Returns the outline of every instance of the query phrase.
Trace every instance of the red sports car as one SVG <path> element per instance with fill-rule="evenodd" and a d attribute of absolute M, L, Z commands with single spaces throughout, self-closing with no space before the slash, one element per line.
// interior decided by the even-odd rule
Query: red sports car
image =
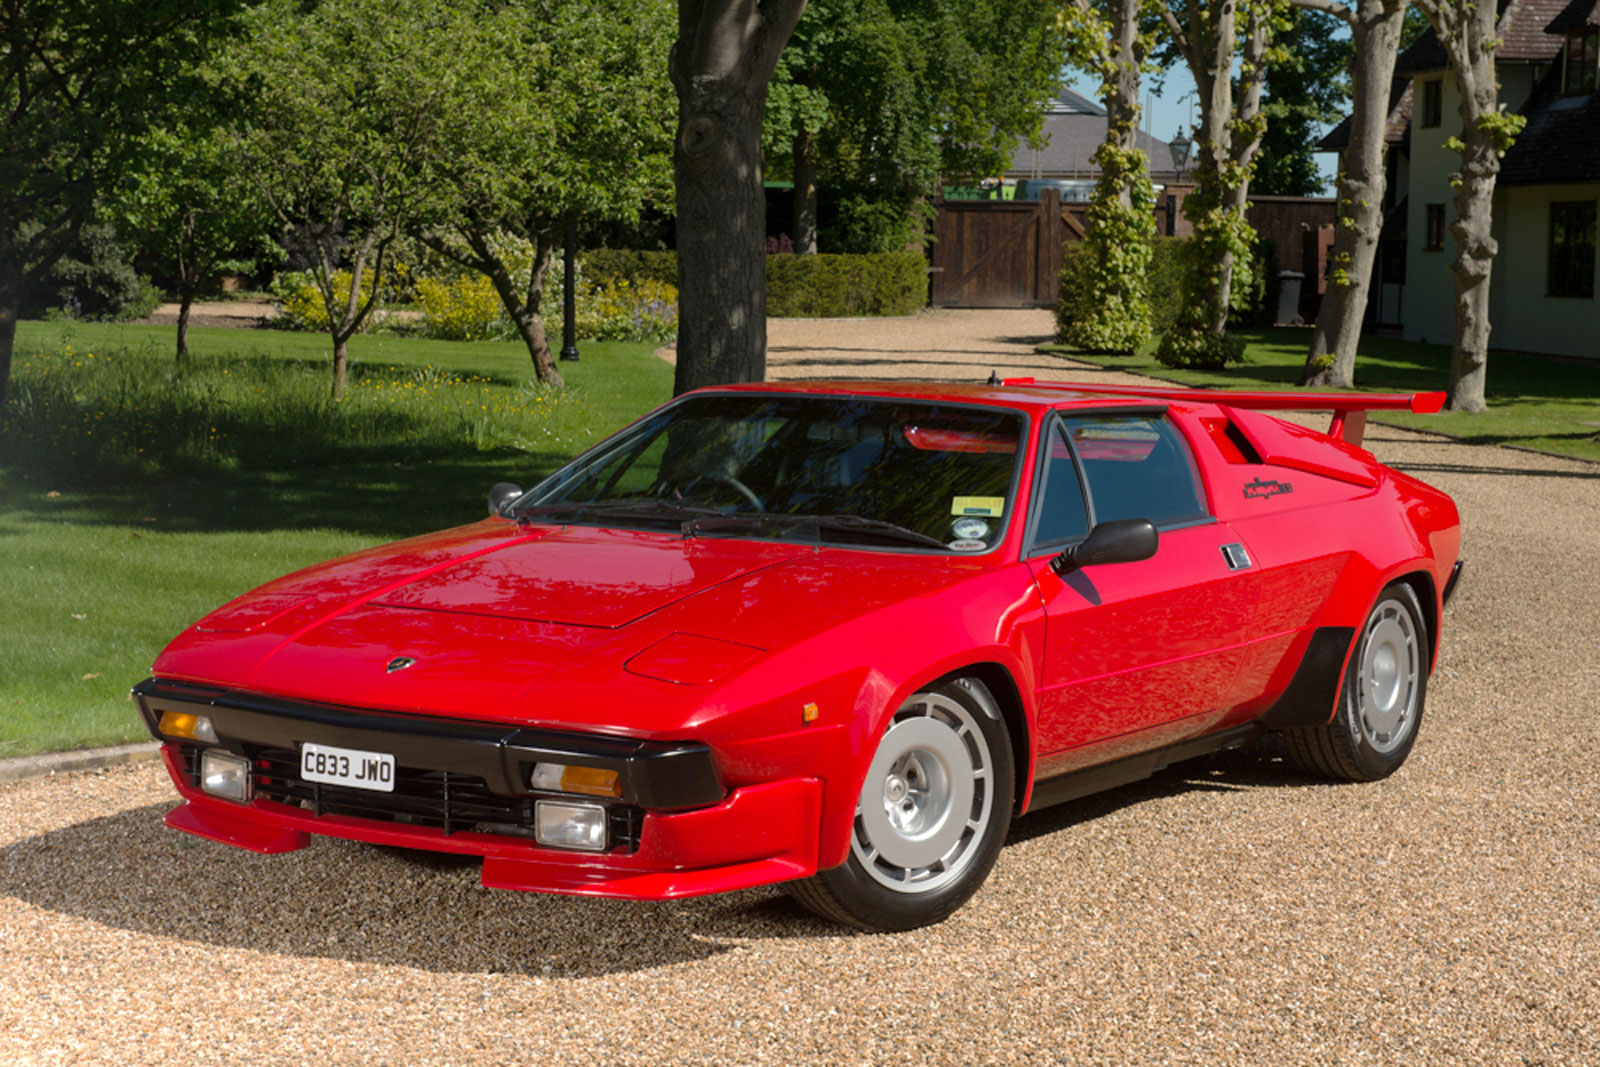
<path fill-rule="evenodd" d="M 1358 445 L 1367 409 L 1437 410 L 1442 395 L 1260 394 L 1011 381 L 987 386 L 881 383 L 728 386 L 685 394 L 585 453 L 528 491 L 496 485 L 485 521 L 352 555 L 281 578 L 220 608 L 177 637 L 134 693 L 182 798 L 169 826 L 265 854 L 302 848 L 311 834 L 480 856 L 485 886 L 633 898 L 673 898 L 786 881 L 799 901 L 825 916 L 869 929 L 904 929 L 944 919 L 984 882 L 1014 815 L 1141 778 L 1170 763 L 1279 731 L 1293 760 L 1312 773 L 1369 781 L 1394 772 L 1415 743 L 1445 604 L 1460 572 L 1458 511 L 1445 494 L 1378 463 Z M 1272 408 L 1334 411 L 1326 434 L 1263 414 Z"/>

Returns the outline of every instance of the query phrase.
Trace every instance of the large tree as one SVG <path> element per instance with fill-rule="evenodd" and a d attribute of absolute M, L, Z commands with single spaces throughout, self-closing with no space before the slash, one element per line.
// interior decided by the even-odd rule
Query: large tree
<path fill-rule="evenodd" d="M 1500 43 L 1496 4 L 1487 0 L 1413 0 L 1429 20 L 1448 57 L 1458 92 L 1462 133 L 1446 143 L 1461 155 L 1461 168 L 1451 176 L 1456 213 L 1451 228 L 1457 252 L 1451 268 L 1455 278 L 1454 333 L 1448 403 L 1453 410 L 1472 412 L 1484 411 L 1490 323 L 1488 316 L 1491 271 L 1498 246 L 1492 235 L 1492 200 L 1502 158 L 1525 123 L 1522 116 L 1507 113 L 1500 101 L 1494 54 Z"/>
<path fill-rule="evenodd" d="M 24 292 L 47 272 L 73 244 L 103 190 L 138 159 L 146 146 L 142 135 L 169 107 L 190 91 L 189 75 L 193 62 L 231 29 L 236 0 L 0 0 L 0 418 L 3 414 L 19 305 Z"/>
<path fill-rule="evenodd" d="M 791 233 L 797 253 L 816 251 L 818 186 L 881 190 L 885 200 L 903 202 L 933 195 L 941 178 L 971 179 L 992 176 L 1006 169 L 1021 138 L 1037 135 L 1043 119 L 1041 104 L 1055 90 L 1066 55 L 1066 37 L 1051 5 L 1040 0 L 996 0 L 979 6 L 956 0 L 811 0 L 776 70 L 769 96 L 765 137 L 766 153 L 795 180 L 795 214 Z"/>
<path fill-rule="evenodd" d="M 562 385 L 544 326 L 544 283 L 568 225 L 586 219 L 636 219 L 643 205 L 664 199 L 670 184 L 672 94 L 662 77 L 673 14 L 672 0 L 518 0 L 489 8 L 463 10 L 441 0 L 435 13 L 435 40 L 473 61 L 445 74 L 439 85 L 442 108 L 452 116 L 425 148 L 435 192 L 418 220 L 418 235 L 433 249 L 463 267 L 488 276 L 527 348 L 541 383 Z"/>
<path fill-rule="evenodd" d="M 1160 8 L 1160 16 L 1196 84 L 1200 107 L 1200 125 L 1195 137 L 1197 189 L 1185 199 L 1184 213 L 1194 226 L 1195 265 L 1178 322 L 1163 337 L 1157 357 L 1172 365 L 1216 365 L 1238 357 L 1241 345 L 1226 336 L 1235 267 L 1249 257 L 1255 236 L 1245 217 L 1251 175 L 1265 126 L 1261 97 L 1269 49 L 1282 17 L 1281 0 L 1173 0 Z M 1237 58 L 1238 76 L 1232 74 Z"/>
<path fill-rule="evenodd" d="M 252 13 L 252 37 L 223 67 L 247 86 L 256 106 L 237 132 L 240 163 L 280 225 L 280 240 L 294 263 L 310 273 L 319 294 L 332 347 L 332 392 L 338 396 L 345 389 L 349 340 L 369 318 L 383 285 L 391 247 L 429 194 L 426 147 L 442 124 L 459 119 L 443 111 L 441 84 L 464 58 L 437 46 L 431 5 L 425 0 L 325 0 L 304 14 L 299 0 L 271 0 Z"/>
<path fill-rule="evenodd" d="M 806 5 L 806 0 L 678 0 L 678 34 L 668 67 L 678 96 L 678 120 L 674 150 L 679 288 L 679 316 L 675 393 L 705 385 L 764 379 L 766 362 L 765 205 L 762 181 L 761 132 L 768 86 L 781 53 Z"/>
<path fill-rule="evenodd" d="M 1351 76 L 1353 107 L 1337 182 L 1337 202 L 1330 284 L 1320 307 L 1301 380 L 1303 384 L 1350 388 L 1354 379 L 1354 364 L 1370 289 L 1370 282 L 1383 222 L 1382 207 L 1386 191 L 1385 152 L 1392 83 L 1408 0 L 1360 0 L 1352 7 L 1326 0 L 1293 0 L 1298 5 L 1319 9 L 1344 21 L 1351 30 Z"/>
<path fill-rule="evenodd" d="M 1088 258 L 1081 276 L 1087 291 L 1079 305 L 1083 310 L 1064 326 L 1062 340 L 1078 348 L 1095 351 L 1132 351 L 1150 341 L 1151 323 L 1146 274 L 1152 252 L 1154 191 L 1148 175 L 1148 158 L 1137 146 L 1141 74 L 1151 43 L 1139 26 L 1144 0 L 1076 0 L 1072 10 L 1075 59 L 1101 77 L 1101 97 L 1107 113 L 1107 136 L 1092 158 L 1101 171 L 1088 215 L 1082 255 Z"/>
<path fill-rule="evenodd" d="M 220 115 L 186 107 L 190 114 L 175 117 L 146 135 L 147 153 L 143 165 L 130 171 L 114 196 L 122 229 L 136 239 L 142 256 L 175 284 L 179 309 L 175 348 L 178 361 L 187 359 L 190 315 L 196 296 L 223 271 L 248 272 L 271 247 L 272 217 L 239 167 L 231 136 L 220 124 Z"/>
<path fill-rule="evenodd" d="M 1320 129 L 1344 116 L 1350 99 L 1348 69 L 1352 59 L 1352 37 L 1338 33 L 1338 19 L 1328 11 L 1332 5 L 1315 0 L 1286 14 L 1287 28 L 1276 36 L 1276 58 L 1266 66 L 1262 95 L 1262 112 L 1267 121 L 1251 182 L 1251 190 L 1255 195 L 1320 196 L 1326 188 L 1315 158 Z"/>

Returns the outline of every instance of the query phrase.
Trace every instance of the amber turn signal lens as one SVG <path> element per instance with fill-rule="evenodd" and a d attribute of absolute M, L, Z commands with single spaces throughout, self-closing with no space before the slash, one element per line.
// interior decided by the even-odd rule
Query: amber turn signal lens
<path fill-rule="evenodd" d="M 582 766 L 547 763 L 537 763 L 534 768 L 531 777 L 532 788 L 603 797 L 620 797 L 622 793 L 620 778 L 616 771 Z"/>
<path fill-rule="evenodd" d="M 207 717 L 194 714 L 163 710 L 158 725 L 158 730 L 165 736 L 208 743 L 217 743 L 218 739 L 214 728 Z"/>

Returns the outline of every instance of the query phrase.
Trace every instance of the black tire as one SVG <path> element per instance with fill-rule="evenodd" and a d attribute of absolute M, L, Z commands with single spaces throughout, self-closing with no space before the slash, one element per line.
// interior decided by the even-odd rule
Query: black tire
<path fill-rule="evenodd" d="M 1004 841 L 1012 813 L 1015 773 L 1009 734 L 997 704 L 982 682 L 964 677 L 915 694 L 893 716 L 870 763 L 853 824 L 850 856 L 844 864 L 787 887 L 800 904 L 824 918 L 870 931 L 904 931 L 943 921 L 974 894 L 988 875 Z"/>
<path fill-rule="evenodd" d="M 1430 665 L 1430 643 L 1423 612 L 1413 588 L 1400 582 L 1385 588 L 1359 631 L 1341 687 L 1336 713 L 1328 724 L 1283 731 L 1289 759 L 1307 773 L 1353 781 L 1375 781 L 1391 774 L 1404 763 L 1416 740 L 1423 713 Z"/>

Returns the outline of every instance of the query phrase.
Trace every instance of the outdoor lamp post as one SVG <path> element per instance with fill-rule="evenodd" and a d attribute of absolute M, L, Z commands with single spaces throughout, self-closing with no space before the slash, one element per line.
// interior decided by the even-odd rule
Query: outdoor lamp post
<path fill-rule="evenodd" d="M 1184 135 L 1181 129 L 1168 145 L 1172 161 L 1178 176 L 1181 179 L 1188 163 L 1193 144 L 1192 140 Z"/>
<path fill-rule="evenodd" d="M 566 361 L 577 361 L 579 357 L 575 335 L 575 278 L 576 228 L 575 224 L 569 224 L 565 234 L 563 292 L 563 335 L 564 341 L 559 358 Z"/>

